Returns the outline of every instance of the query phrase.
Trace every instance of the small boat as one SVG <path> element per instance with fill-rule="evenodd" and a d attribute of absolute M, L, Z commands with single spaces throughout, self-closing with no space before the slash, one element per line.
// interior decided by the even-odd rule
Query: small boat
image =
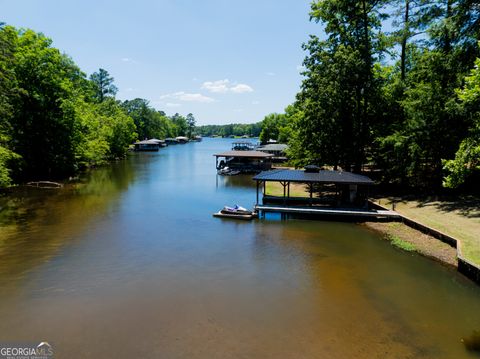
<path fill-rule="evenodd" d="M 214 217 L 230 218 L 235 219 L 250 220 L 254 218 L 257 218 L 257 213 L 255 212 L 250 211 L 245 208 L 238 205 L 236 205 L 232 207 L 226 206 L 224 206 L 224 208 L 218 212 L 213 214 Z"/>
<path fill-rule="evenodd" d="M 231 169 L 228 167 L 223 167 L 217 171 L 217 174 L 222 175 L 228 176 L 237 175 L 241 172 L 240 171 Z"/>
<path fill-rule="evenodd" d="M 253 214 L 253 212 L 248 210 L 245 208 L 238 205 L 234 205 L 233 207 L 225 206 L 224 207 L 221 211 L 221 213 L 227 214 L 242 215 L 246 215 Z"/>

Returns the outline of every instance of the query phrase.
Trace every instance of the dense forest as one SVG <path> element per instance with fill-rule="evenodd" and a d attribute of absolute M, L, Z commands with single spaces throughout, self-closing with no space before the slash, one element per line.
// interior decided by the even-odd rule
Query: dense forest
<path fill-rule="evenodd" d="M 223 137 L 238 136 L 259 137 L 260 133 L 262 129 L 262 122 L 251 124 L 237 124 L 215 125 L 205 125 L 196 127 L 196 132 L 203 136 L 218 136 Z"/>
<path fill-rule="evenodd" d="M 0 23 L 0 187 L 26 180 L 60 178 L 71 175 L 80 169 L 100 164 L 124 156 L 130 144 L 137 139 L 174 137 L 180 135 L 192 136 L 195 125 L 195 118 L 191 113 L 184 117 L 179 114 L 169 117 L 151 107 L 148 101 L 139 98 L 122 102 L 114 98 L 117 92 L 114 80 L 105 69 L 101 69 L 87 77 L 69 57 L 53 47 L 50 39 L 31 30 L 20 30 Z"/>
<path fill-rule="evenodd" d="M 262 137 L 289 141 L 289 155 L 296 166 L 313 163 L 358 172 L 367 169 L 380 173 L 382 181 L 423 188 L 457 187 L 478 179 L 480 167 L 480 54 L 478 41 L 480 37 L 480 6 L 478 1 L 468 0 L 324 0 L 311 3 L 310 18 L 321 26 L 326 35 L 324 40 L 312 35 L 303 47 L 307 54 L 304 62 L 303 83 L 294 103 L 286 109 L 284 114 L 273 114 L 265 117 Z"/>

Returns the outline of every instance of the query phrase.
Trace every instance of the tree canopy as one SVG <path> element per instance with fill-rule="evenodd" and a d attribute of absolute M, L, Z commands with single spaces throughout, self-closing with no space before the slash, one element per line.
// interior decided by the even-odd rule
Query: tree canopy
<path fill-rule="evenodd" d="M 99 102 L 103 102 L 106 97 L 110 96 L 114 97 L 118 90 L 114 83 L 114 78 L 104 69 L 100 68 L 98 72 L 95 72 L 90 76 L 90 80 L 92 84 L 95 99 Z"/>
<path fill-rule="evenodd" d="M 359 172 L 366 168 L 375 169 L 384 182 L 437 189 L 442 186 L 457 187 L 468 181 L 479 171 L 478 132 L 478 58 L 480 53 L 477 41 L 480 30 L 478 3 L 467 0 L 360 0 L 354 1 L 332 0 L 318 0 L 311 3 L 311 19 L 322 26 L 327 36 L 323 39 L 313 36 L 302 46 L 306 52 L 304 78 L 295 102 L 285 113 L 290 147 L 289 151 L 292 163 L 299 166 L 309 163 Z M 383 31 L 386 20 L 392 24 L 393 30 L 388 33 Z M 269 119 L 263 128 L 267 132 L 271 126 Z M 285 120 L 278 114 L 278 123 Z"/>

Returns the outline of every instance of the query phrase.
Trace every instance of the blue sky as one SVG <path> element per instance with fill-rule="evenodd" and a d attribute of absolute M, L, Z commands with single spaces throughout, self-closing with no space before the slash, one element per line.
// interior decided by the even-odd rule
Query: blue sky
<path fill-rule="evenodd" d="M 305 0 L 195 0 L 138 0 L 134 1 L 92 0 L 73 1 L 57 0 L 0 0 L 1 15 L 0 20 L 17 27 L 31 28 L 52 38 L 54 46 L 69 55 L 88 75 L 102 67 L 112 75 L 119 90 L 117 98 L 124 100 L 139 97 L 149 100 L 152 106 L 169 114 L 193 112 L 199 124 L 249 123 L 260 121 L 267 113 L 280 112 L 293 101 L 301 82 L 299 68 L 305 55 L 301 47 L 310 34 L 321 35 L 321 25 L 309 22 L 309 1 Z"/>

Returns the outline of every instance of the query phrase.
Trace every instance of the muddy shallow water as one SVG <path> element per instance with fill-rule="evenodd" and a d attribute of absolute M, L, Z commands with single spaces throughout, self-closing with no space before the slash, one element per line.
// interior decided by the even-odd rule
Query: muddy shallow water
<path fill-rule="evenodd" d="M 230 140 L 206 139 L 200 143 L 172 146 L 155 153 L 132 154 L 128 159 L 86 174 L 80 184 L 62 189 L 21 191 L 0 199 L 0 338 L 1 342 L 48 341 L 59 358 L 109 357 L 214 358 L 459 358 L 477 357 L 464 349 L 461 339 L 480 329 L 480 288 L 451 269 L 419 256 L 397 250 L 373 232 L 355 224 L 296 220 L 281 221 L 275 216 L 252 222 L 239 222 L 214 218 L 210 215 L 226 204 L 238 204 L 251 207 L 255 200 L 255 186 L 249 176 L 216 177 L 214 152 L 230 149 Z"/>

